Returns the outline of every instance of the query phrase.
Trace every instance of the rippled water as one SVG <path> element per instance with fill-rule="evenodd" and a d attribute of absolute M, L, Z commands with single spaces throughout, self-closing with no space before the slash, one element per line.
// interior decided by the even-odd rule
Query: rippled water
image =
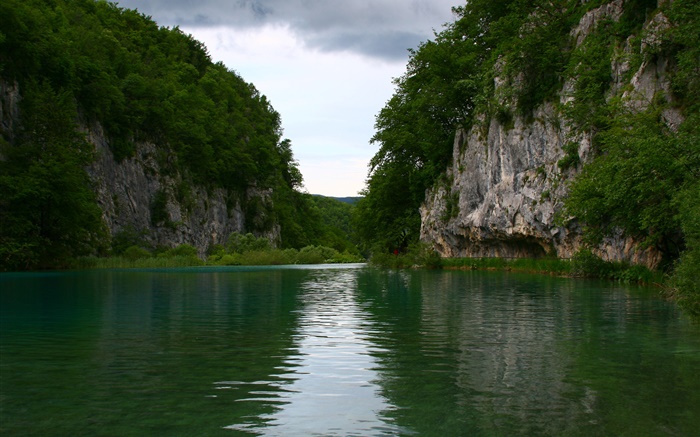
<path fill-rule="evenodd" d="M 376 371 L 377 363 L 373 354 L 384 350 L 372 346 L 369 336 L 373 329 L 364 312 L 354 303 L 357 296 L 357 276 L 355 270 L 320 270 L 311 278 L 301 282 L 300 308 L 294 311 L 298 316 L 298 327 L 292 337 L 294 346 L 288 349 L 282 363 L 271 376 L 275 380 L 265 382 L 265 390 L 250 391 L 253 396 L 238 400 L 244 402 L 277 403 L 274 411 L 227 427 L 232 429 L 259 432 L 262 420 L 265 435 L 330 435 L 392 435 L 401 431 L 382 415 L 392 407 L 380 393 L 377 383 L 380 376 Z M 246 383 L 240 381 L 219 383 L 230 389 Z"/>
<path fill-rule="evenodd" d="M 685 319 L 672 304 L 658 298 L 658 291 L 600 282 L 485 272 L 417 271 L 385 271 L 356 266 L 336 266 L 76 272 L 0 275 L 0 435 L 203 435 L 328 436 L 435 435 L 696 435 L 700 425 L 700 327 Z"/>

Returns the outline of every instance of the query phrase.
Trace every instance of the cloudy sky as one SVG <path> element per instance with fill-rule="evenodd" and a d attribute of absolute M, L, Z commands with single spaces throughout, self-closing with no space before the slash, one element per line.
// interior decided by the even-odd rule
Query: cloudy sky
<path fill-rule="evenodd" d="M 214 62 L 220 61 L 255 85 L 281 115 L 285 138 L 289 138 L 304 178 L 305 189 L 310 193 L 331 196 L 355 196 L 365 185 L 368 162 L 379 146 L 368 144 L 374 133 L 375 116 L 393 93 L 392 79 L 403 74 L 408 57 L 407 48 L 416 48 L 421 41 L 432 39 L 434 30 L 441 31 L 443 24 L 453 20 L 451 6 L 462 4 L 461 0 L 120 0 L 119 6 L 139 10 L 164 26 L 177 26 L 206 45 Z"/>

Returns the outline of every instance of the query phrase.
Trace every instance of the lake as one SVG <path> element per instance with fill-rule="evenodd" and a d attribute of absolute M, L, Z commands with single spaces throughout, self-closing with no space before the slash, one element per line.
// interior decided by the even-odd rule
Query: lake
<path fill-rule="evenodd" d="M 497 272 L 375 269 L 360 265 L 343 265 L 126 270 L 0 274 L 0 435 L 72 435 L 378 436 L 555 435 L 697 435 L 700 428 L 700 325 L 691 322 L 671 303 L 660 298 L 658 290 L 605 282 Z"/>

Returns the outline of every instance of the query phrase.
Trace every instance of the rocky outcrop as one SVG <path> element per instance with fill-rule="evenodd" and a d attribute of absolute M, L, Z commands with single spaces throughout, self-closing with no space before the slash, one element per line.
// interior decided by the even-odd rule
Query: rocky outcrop
<path fill-rule="evenodd" d="M 244 193 L 235 193 L 219 188 L 207 188 L 193 183 L 186 175 L 180 172 L 174 160 L 176 155 L 169 152 L 166 146 L 149 143 L 138 143 L 133 157 L 116 162 L 100 124 L 95 124 L 88 127 L 83 124 L 82 129 L 87 139 L 95 148 L 95 160 L 87 169 L 105 223 L 113 237 L 121 232 L 137 233 L 144 242 L 154 247 L 174 247 L 181 244 L 190 244 L 198 249 L 200 256 L 204 256 L 211 244 L 224 244 L 232 232 L 250 232 L 257 229 L 269 229 L 264 232 L 254 232 L 269 239 L 274 246 L 280 242 L 280 228 L 267 215 L 272 208 L 271 191 L 250 187 Z M 12 143 L 20 124 L 19 104 L 22 98 L 19 85 L 0 80 L 0 113 L 1 141 Z"/>
<path fill-rule="evenodd" d="M 13 141 L 16 123 L 19 118 L 19 102 L 21 98 L 19 90 L 19 86 L 17 82 L 8 83 L 8 82 L 0 80 L 0 133 L 2 133 L 0 140 L 4 139 L 9 142 Z"/>
<path fill-rule="evenodd" d="M 246 232 L 252 228 L 251 223 L 247 223 L 244 208 L 245 202 L 254 202 L 271 205 L 270 192 L 251 187 L 240 196 L 220 188 L 208 189 L 194 184 L 173 168 L 174 155 L 161 146 L 150 143 L 137 143 L 135 155 L 120 162 L 115 160 L 101 128 L 97 125 L 86 131 L 87 140 L 95 145 L 96 158 L 92 165 L 87 169 L 105 222 L 113 235 L 126 230 L 139 232 L 145 241 L 154 246 L 172 247 L 185 243 L 195 246 L 202 256 L 212 244 L 223 244 L 232 232 Z M 276 225 L 264 235 L 274 243 L 279 242 L 279 230 Z M 259 211 L 257 217 L 248 216 L 248 220 L 264 220 Z"/>
<path fill-rule="evenodd" d="M 534 257 L 549 254 L 564 258 L 571 257 L 583 244 L 580 227 L 575 220 L 555 220 L 562 210 L 563 200 L 567 194 L 567 183 L 579 173 L 580 168 L 559 166 L 558 162 L 573 152 L 582 164 L 590 160 L 591 133 L 580 130 L 568 122 L 560 108 L 570 102 L 574 83 L 570 80 L 564 84 L 559 96 L 559 104 L 545 103 L 526 119 L 516 116 L 507 120 L 483 117 L 470 129 L 457 132 L 454 144 L 452 165 L 448 168 L 443 182 L 427 192 L 425 201 L 420 210 L 422 220 L 421 239 L 430 244 L 444 257 Z M 670 98 L 666 59 L 661 56 L 649 56 L 633 74 L 630 70 L 632 49 L 629 42 L 623 47 L 617 48 L 612 63 L 610 96 L 620 96 L 631 110 L 643 110 L 660 94 Z M 637 241 L 619 232 L 601 242 L 593 251 L 604 259 L 639 263 L 654 267 L 661 261 L 661 254 L 652 248 L 641 249 Z M 614 1 L 589 12 L 572 31 L 572 37 L 576 44 L 581 44 L 597 23 L 605 19 L 617 20 L 622 12 L 621 1 Z M 648 47 L 658 43 L 657 35 L 669 22 L 661 13 L 648 20 L 643 41 Z M 517 85 L 517 79 L 495 77 L 495 96 L 502 108 L 509 106 L 507 87 Z M 670 128 L 675 129 L 683 119 L 679 112 L 668 108 L 663 115 Z"/>

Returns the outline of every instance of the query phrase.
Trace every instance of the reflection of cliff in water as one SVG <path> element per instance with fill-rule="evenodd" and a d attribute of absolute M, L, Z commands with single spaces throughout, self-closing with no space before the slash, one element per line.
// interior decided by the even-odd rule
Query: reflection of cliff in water
<path fill-rule="evenodd" d="M 282 268 L 143 271 L 73 272 L 0 275 L 0 305 L 3 406 L 0 413 L 4 435 L 23 435 L 29 423 L 34 434 L 66 435 L 83 434 L 205 435 L 240 431 L 268 435 L 518 435 L 694 435 L 700 427 L 700 377 L 700 333 L 698 326 L 679 318 L 676 307 L 658 297 L 658 292 L 603 282 L 486 272 L 442 271 L 393 271 L 347 267 Z"/>
<path fill-rule="evenodd" d="M 574 363 L 573 358 L 562 346 L 560 340 L 570 335 L 574 329 L 571 325 L 569 296 L 560 281 L 555 291 L 546 281 L 536 283 L 504 281 L 504 275 L 492 276 L 475 276 L 456 274 L 444 276 L 439 283 L 423 281 L 424 296 L 422 310 L 423 348 L 435 354 L 448 354 L 456 362 L 453 376 L 456 387 L 454 402 L 467 411 L 473 409 L 481 419 L 492 421 L 494 425 L 515 420 L 526 431 L 548 434 L 562 429 L 547 429 L 562 414 L 569 416 L 585 414 L 592 392 L 585 393 L 578 403 L 568 402 L 575 388 L 565 381 Z"/>
<path fill-rule="evenodd" d="M 647 330 L 652 332 L 652 338 L 664 336 L 663 327 L 650 323 L 649 311 L 660 311 L 649 298 L 636 299 L 623 288 L 592 282 L 537 276 L 481 272 L 402 271 L 383 274 L 367 273 L 364 282 L 378 284 L 373 288 L 362 289 L 359 299 L 382 332 L 371 337 L 385 351 L 378 354 L 383 394 L 398 407 L 392 414 L 397 423 L 428 435 L 460 429 L 465 433 L 491 432 L 496 429 L 517 430 L 525 434 L 551 435 L 589 430 L 594 433 L 612 429 L 609 422 L 629 422 L 629 413 L 610 411 L 636 409 L 643 426 L 658 426 L 658 415 L 673 413 L 671 408 L 653 412 L 654 398 L 633 396 L 619 388 L 634 386 L 639 367 L 653 360 L 658 371 L 650 370 L 654 378 L 667 379 L 664 375 L 673 364 L 664 361 L 663 355 L 645 356 Z M 629 335 L 641 329 L 639 342 L 630 344 Z M 421 417 L 442 417 L 439 422 L 425 423 Z"/>
<path fill-rule="evenodd" d="M 132 404 L 118 412 L 128 417 L 150 416 L 163 417 L 189 414 L 193 407 L 208 412 L 197 417 L 206 428 L 221 428 L 234 422 L 242 423 L 251 410 L 231 407 L 259 386 L 248 383 L 263 380 L 281 366 L 286 352 L 293 344 L 292 334 L 298 319 L 296 297 L 286 284 L 303 277 L 309 272 L 272 270 L 237 272 L 178 273 L 171 270 L 162 273 L 125 271 L 121 272 L 99 272 L 92 287 L 102 293 L 102 323 L 95 356 L 97 379 L 101 381 L 115 380 L 110 386 L 121 387 L 125 394 L 134 393 Z M 258 405 L 255 411 L 261 414 L 274 411 L 274 404 Z M 230 384 L 232 380 L 247 383 L 238 385 Z M 114 393 L 102 393 L 108 400 Z M 106 408 L 98 402 L 95 408 Z"/>

